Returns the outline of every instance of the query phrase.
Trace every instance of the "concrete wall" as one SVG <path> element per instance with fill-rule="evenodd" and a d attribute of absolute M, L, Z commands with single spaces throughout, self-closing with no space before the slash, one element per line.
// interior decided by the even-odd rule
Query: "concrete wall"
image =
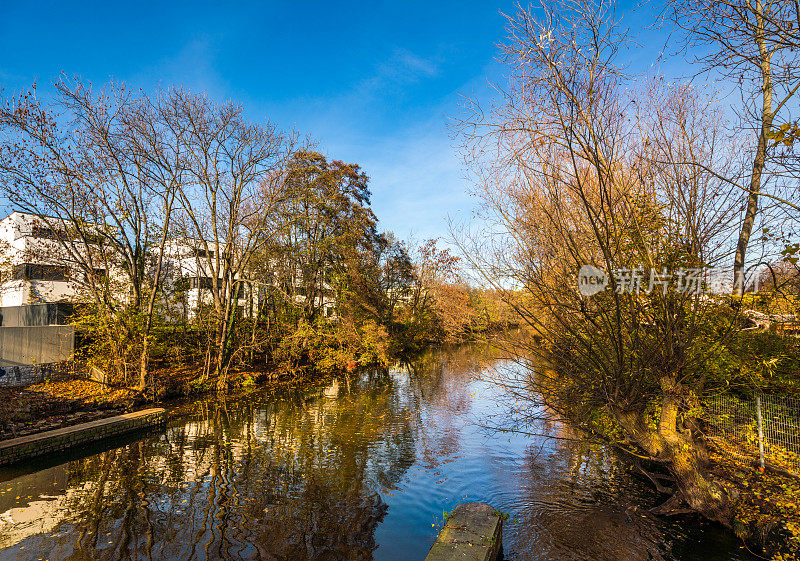
<path fill-rule="evenodd" d="M 0 327 L 22 327 L 33 326 L 66 325 L 73 310 L 72 305 L 67 303 L 49 303 L 45 304 L 37 304 L 25 306 L 4 306 L 0 307 Z"/>
<path fill-rule="evenodd" d="M 0 327 L 0 386 L 24 386 L 42 382 L 48 378 L 54 363 L 64 363 L 72 360 L 74 350 L 75 332 L 74 326 L 53 325 L 52 326 L 18 327 Z"/>
<path fill-rule="evenodd" d="M 71 304 L 41 304 L 26 306 L 0 307 L 0 386 L 23 386 L 41 382 L 50 377 L 54 363 L 63 363 L 72 360 L 75 341 L 75 330 L 73 326 L 64 325 L 72 311 Z"/>
<path fill-rule="evenodd" d="M 74 338 L 75 330 L 74 326 L 54 326 L 17 327 L 6 327 L 0 328 L 0 366 L 37 365 L 62 362 L 71 360 L 74 350 Z"/>

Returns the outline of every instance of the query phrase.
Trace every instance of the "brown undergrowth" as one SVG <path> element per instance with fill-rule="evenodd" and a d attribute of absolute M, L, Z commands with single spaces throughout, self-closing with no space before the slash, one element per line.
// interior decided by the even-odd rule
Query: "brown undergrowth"
<path fill-rule="evenodd" d="M 71 380 L 32 385 L 24 388 L 0 388 L 0 439 L 11 438 L 72 425 L 118 414 L 131 408 L 135 391 L 127 389 L 106 388 L 96 382 L 81 380 Z"/>

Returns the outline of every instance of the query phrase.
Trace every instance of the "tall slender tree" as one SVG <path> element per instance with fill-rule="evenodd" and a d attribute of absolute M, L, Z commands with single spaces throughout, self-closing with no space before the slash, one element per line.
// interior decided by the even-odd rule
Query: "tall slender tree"
<path fill-rule="evenodd" d="M 772 141 L 777 128 L 788 126 L 796 116 L 796 102 L 800 81 L 800 5 L 792 0 L 685 0 L 667 6 L 674 21 L 684 32 L 685 51 L 703 70 L 705 76 L 721 78 L 733 87 L 733 96 L 739 95 L 741 101 L 735 108 L 739 118 L 738 128 L 734 133 L 742 140 L 748 160 L 739 174 L 730 175 L 729 180 L 743 192 L 742 217 L 734 258 L 734 294 L 741 295 L 744 291 L 748 248 L 759 213 L 762 193 L 775 200 L 776 191 L 780 188 L 782 161 L 793 144 L 789 141 L 785 144 Z"/>

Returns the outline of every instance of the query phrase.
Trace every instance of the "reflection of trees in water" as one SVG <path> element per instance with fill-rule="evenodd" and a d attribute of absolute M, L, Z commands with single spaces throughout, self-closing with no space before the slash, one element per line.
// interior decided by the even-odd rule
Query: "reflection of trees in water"
<path fill-rule="evenodd" d="M 461 448 L 461 434 L 466 420 L 465 416 L 472 409 L 472 396 L 469 383 L 493 357 L 486 346 L 460 345 L 428 352 L 411 361 L 398 366 L 398 370 L 408 375 L 406 394 L 413 403 L 412 411 L 417 432 L 418 462 L 427 469 L 435 470 L 444 464 L 455 461 Z"/>
<path fill-rule="evenodd" d="M 497 403 L 504 412 L 518 411 L 516 415 L 507 414 L 495 419 L 482 418 L 489 429 L 519 430 L 541 436 L 528 450 L 525 469 L 519 473 L 524 489 L 514 524 L 508 525 L 506 532 L 513 532 L 514 547 L 510 557 L 520 561 L 557 559 L 564 560 L 615 560 L 663 559 L 665 536 L 656 535 L 659 531 L 652 518 L 634 509 L 648 489 L 632 476 L 609 448 L 586 441 L 583 434 L 560 421 L 558 416 L 542 407 L 519 412 L 515 399 L 530 392 L 530 386 L 521 374 L 530 372 L 516 363 L 499 360 L 502 351 L 491 352 L 463 347 L 464 353 L 444 354 L 434 352 L 413 368 L 419 395 L 441 408 L 462 413 L 468 410 L 470 386 L 465 379 L 478 376 L 493 389 L 489 400 Z M 448 450 L 459 450 L 459 445 L 446 441 L 448 430 L 422 431 L 418 438 L 424 454 L 434 466 L 446 461 Z M 463 417 L 453 414 L 454 424 Z M 450 417 L 439 415 L 438 422 Z"/>
<path fill-rule="evenodd" d="M 388 510 L 377 491 L 394 488 L 415 459 L 413 418 L 389 378 L 378 374 L 359 383 L 366 389 L 334 398 L 307 399 L 298 393 L 266 405 L 253 402 L 196 404 L 196 413 L 179 426 L 169 428 L 166 438 L 153 438 L 69 464 L 71 495 L 70 512 L 61 531 L 48 536 L 33 536 L 18 544 L 33 558 L 88 559 L 370 559 L 375 548 L 374 531 Z"/>
<path fill-rule="evenodd" d="M 328 559 L 369 560 L 376 546 L 375 531 L 388 511 L 379 494 L 402 487 L 406 472 L 415 461 L 435 472 L 474 444 L 475 430 L 467 428 L 472 407 L 487 410 L 470 391 L 494 391 L 499 386 L 467 383 L 474 375 L 485 373 L 495 357 L 479 349 L 463 348 L 447 353 L 431 353 L 390 373 L 379 371 L 364 372 L 315 392 L 281 394 L 270 400 L 210 401 L 192 403 L 186 417 L 171 425 L 166 434 L 51 469 L 59 470 L 58 489 L 41 483 L 37 512 L 53 521 L 29 528 L 0 526 L 0 557 L 0 561 L 44 559 L 78 561 L 124 559 L 249 559 L 276 560 Z M 552 559 L 661 559 L 675 534 L 656 535 L 665 528 L 632 508 L 649 489 L 624 470 L 608 448 L 587 443 L 563 424 L 537 410 L 527 418 L 539 424 L 529 428 L 556 439 L 533 441 L 523 466 L 500 453 L 499 462 L 489 461 L 479 477 L 497 478 L 498 507 L 512 511 L 519 523 L 506 525 L 506 544 L 517 561 Z M 34 475 L 18 486 L 28 494 L 35 486 Z"/>
<path fill-rule="evenodd" d="M 69 487 L 63 496 L 69 507 L 51 515 L 64 521 L 53 533 L 23 537 L 16 558 L 88 560 L 135 559 L 370 559 L 376 546 L 374 532 L 388 510 L 379 493 L 395 490 L 420 451 L 422 463 L 431 468 L 450 461 L 457 454 L 464 413 L 472 407 L 467 383 L 482 365 L 474 349 L 460 348 L 444 353 L 432 353 L 392 373 L 380 370 L 365 372 L 311 395 L 299 391 L 283 394 L 263 403 L 253 398 L 229 402 L 212 400 L 193 403 L 187 416 L 171 426 L 163 437 L 154 437 L 68 464 Z"/>
<path fill-rule="evenodd" d="M 497 360 L 496 350 L 485 344 L 475 344 L 447 347 L 426 352 L 413 360 L 400 365 L 401 369 L 411 373 L 419 398 L 434 405 L 440 404 L 454 411 L 462 410 L 464 405 L 468 403 L 469 389 L 468 381 L 472 378 L 479 376 L 485 367 Z"/>

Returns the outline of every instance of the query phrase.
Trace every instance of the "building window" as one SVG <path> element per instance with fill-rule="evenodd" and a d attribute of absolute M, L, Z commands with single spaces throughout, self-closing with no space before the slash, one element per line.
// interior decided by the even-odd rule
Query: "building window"
<path fill-rule="evenodd" d="M 58 239 L 65 236 L 65 232 L 63 230 L 51 228 L 46 226 L 34 225 L 32 228 L 32 237 L 40 238 L 53 239 Z"/>
<path fill-rule="evenodd" d="M 213 279 L 210 277 L 189 277 L 183 279 L 180 289 L 185 290 L 187 282 L 190 289 L 213 290 Z M 240 299 L 244 297 L 244 283 L 238 282 L 233 286 L 231 287 L 232 295 L 232 299 Z M 220 278 L 218 281 L 218 287 L 223 288 L 224 280 Z"/>
<path fill-rule="evenodd" d="M 94 282 L 99 282 L 103 281 L 107 273 L 106 269 L 100 268 L 93 269 L 91 274 L 91 278 L 86 280 L 90 280 Z"/>
<path fill-rule="evenodd" d="M 189 285 L 191 289 L 207 289 L 209 290 L 213 288 L 213 279 L 210 277 L 191 277 L 189 280 Z"/>
<path fill-rule="evenodd" d="M 66 266 L 35 264 L 21 264 L 13 267 L 12 272 L 12 280 L 35 280 L 58 281 L 68 281 L 68 269 Z"/>
<path fill-rule="evenodd" d="M 86 244 L 97 245 L 103 245 L 104 241 L 104 237 L 101 233 L 89 232 L 85 232 L 83 235 L 83 239 Z"/>
<path fill-rule="evenodd" d="M 213 259 L 215 255 L 213 251 L 207 251 L 204 249 L 198 248 L 194 248 L 191 253 L 193 257 L 200 258 L 209 258 Z"/>

